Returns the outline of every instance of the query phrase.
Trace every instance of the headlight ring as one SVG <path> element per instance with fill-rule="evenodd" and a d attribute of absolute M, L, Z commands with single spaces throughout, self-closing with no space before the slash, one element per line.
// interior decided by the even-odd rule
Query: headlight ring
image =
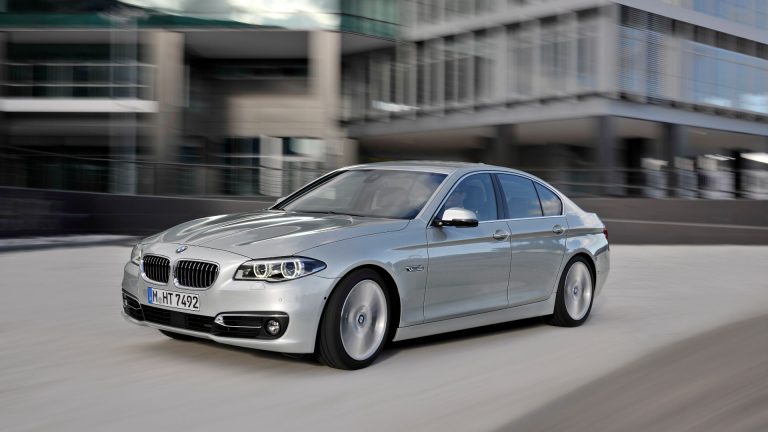
<path fill-rule="evenodd" d="M 321 261 L 304 257 L 282 257 L 284 258 L 261 259 L 248 261 L 240 265 L 236 271 L 234 276 L 234 280 L 256 281 L 277 282 L 296 279 L 318 272 L 326 268 L 326 264 Z"/>

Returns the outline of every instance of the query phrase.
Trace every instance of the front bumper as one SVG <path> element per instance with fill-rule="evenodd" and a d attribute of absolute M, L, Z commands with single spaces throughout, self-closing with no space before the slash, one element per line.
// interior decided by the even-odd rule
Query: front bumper
<path fill-rule="evenodd" d="M 139 273 L 139 267 L 131 263 L 125 265 L 122 287 L 123 295 L 132 296 L 141 312 L 125 307 L 122 313 L 124 318 L 130 323 L 212 340 L 224 344 L 287 353 L 309 353 L 314 352 L 317 329 L 325 302 L 336 280 L 312 275 L 291 281 L 273 283 L 232 280 L 234 269 L 247 259 L 234 254 L 205 248 L 189 247 L 184 259 L 194 259 L 202 256 L 220 263 L 221 271 L 214 285 L 204 290 L 187 289 L 175 286 L 172 282 L 165 284 L 158 284 L 145 280 Z M 253 315 L 258 317 L 275 316 L 284 326 L 278 336 L 270 338 L 264 331 L 250 334 L 243 328 L 234 333 L 212 322 L 217 315 L 231 313 Z M 194 294 L 200 297 L 200 311 L 184 311 L 148 303 L 147 287 Z M 235 337 L 228 337 L 225 330 Z M 218 255 L 212 259 L 211 254 Z"/>

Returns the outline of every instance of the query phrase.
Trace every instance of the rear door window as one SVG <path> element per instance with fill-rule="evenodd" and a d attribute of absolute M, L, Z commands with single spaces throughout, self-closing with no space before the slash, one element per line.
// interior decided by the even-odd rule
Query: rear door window
<path fill-rule="evenodd" d="M 530 180 L 520 176 L 509 174 L 498 174 L 498 180 L 501 185 L 502 193 L 505 199 L 507 208 L 507 217 L 511 219 L 538 217 L 542 217 L 542 209 L 539 202 L 539 198 L 534 187 L 534 183 Z"/>

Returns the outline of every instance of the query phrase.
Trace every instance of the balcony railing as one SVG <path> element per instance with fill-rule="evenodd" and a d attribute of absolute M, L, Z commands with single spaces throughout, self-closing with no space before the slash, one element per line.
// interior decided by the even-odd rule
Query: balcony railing
<path fill-rule="evenodd" d="M 33 98 L 124 98 L 154 100 L 153 87 L 155 66 L 147 63 L 133 62 L 116 63 L 112 62 L 7 62 L 2 64 L 6 78 L 2 84 L 3 88 L 2 94 L 6 97 Z"/>
<path fill-rule="evenodd" d="M 320 162 L 307 159 L 285 156 L 277 168 L 267 166 L 210 164 L 171 163 L 91 157 L 79 157 L 33 150 L 4 147 L 0 153 L 0 186 L 23 187 L 46 189 L 128 193 L 149 195 L 218 196 L 250 197 L 257 196 L 283 196 L 326 173 Z M 664 167 L 657 169 L 616 169 L 610 170 L 590 168 L 578 169 L 525 168 L 525 170 L 549 182 L 570 197 L 624 196 L 628 197 L 726 199 L 741 197 L 752 199 L 768 199 L 768 169 L 746 169 L 739 172 L 728 169 L 685 169 Z M 126 189 L 126 179 L 135 183 Z"/>

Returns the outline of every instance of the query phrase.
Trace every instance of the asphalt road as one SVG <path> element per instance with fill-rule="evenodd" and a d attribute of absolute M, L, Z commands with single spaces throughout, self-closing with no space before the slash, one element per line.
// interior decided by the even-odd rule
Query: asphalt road
<path fill-rule="evenodd" d="M 378 362 L 368 369 L 352 372 L 334 370 L 305 360 L 199 342 L 174 341 L 151 329 L 130 325 L 120 317 L 120 277 L 129 248 L 105 246 L 0 253 L 0 428 L 4 431 L 51 430 L 162 430 L 209 431 L 248 428 L 252 430 L 496 430 L 614 430 L 616 423 L 596 422 L 593 417 L 624 412 L 618 419 L 662 418 L 676 414 L 667 404 L 655 403 L 654 393 L 681 406 L 693 406 L 703 397 L 710 413 L 728 411 L 739 418 L 744 430 L 767 430 L 768 425 L 748 407 L 765 407 L 767 350 L 754 340 L 766 341 L 764 328 L 768 311 L 768 247 L 728 246 L 614 246 L 612 252 L 613 273 L 588 322 L 576 330 L 551 327 L 534 320 L 400 343 L 386 350 Z M 635 430 L 676 430 L 697 429 L 678 414 L 675 420 L 650 425 L 678 425 L 672 429 L 644 428 Z M 712 378 L 721 373 L 749 386 L 750 391 L 736 391 L 733 380 Z M 722 425 L 733 425 L 728 416 L 718 418 Z M 605 406 L 590 413 L 591 401 Z M 638 396 L 617 398 L 623 392 Z"/>

